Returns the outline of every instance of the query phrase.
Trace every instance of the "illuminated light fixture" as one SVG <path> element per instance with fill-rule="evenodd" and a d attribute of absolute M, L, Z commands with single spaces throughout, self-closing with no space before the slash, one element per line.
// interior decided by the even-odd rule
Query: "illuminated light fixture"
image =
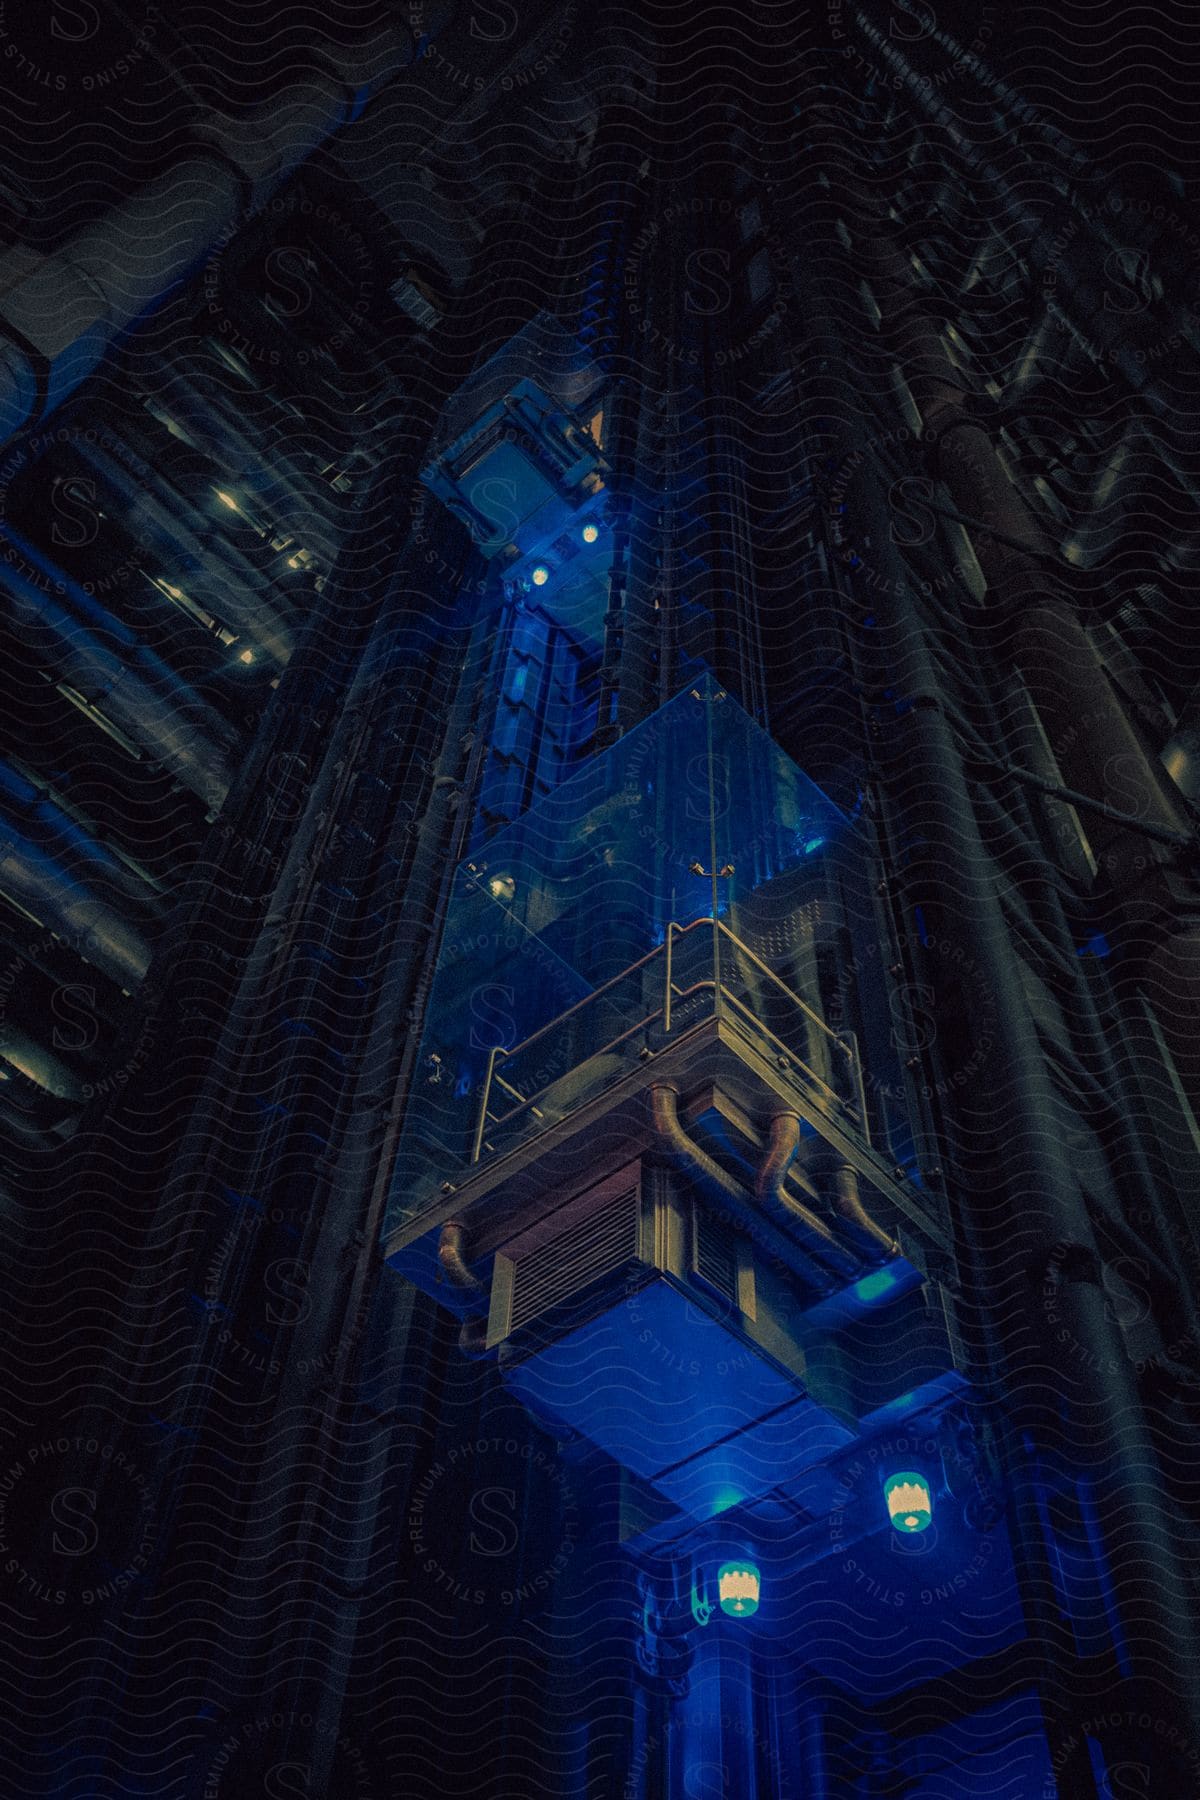
<path fill-rule="evenodd" d="M 239 502 L 225 490 L 215 490 L 217 498 L 230 509 L 236 512 L 240 511 Z"/>
<path fill-rule="evenodd" d="M 746 1559 L 724 1563 L 719 1567 L 717 1579 L 719 1601 L 723 1612 L 732 1617 L 749 1617 L 758 1611 L 760 1596 L 760 1572 L 758 1566 Z"/>
<path fill-rule="evenodd" d="M 582 527 L 582 539 L 585 544 L 593 544 L 599 539 L 599 528 L 595 523 L 589 522 Z"/>
<path fill-rule="evenodd" d="M 869 1304 L 889 1294 L 897 1285 L 897 1277 L 891 1269 L 885 1268 L 874 1271 L 853 1284 L 852 1292 L 859 1301 Z"/>
<path fill-rule="evenodd" d="M 892 1525 L 898 1532 L 908 1535 L 919 1533 L 927 1529 L 932 1520 L 932 1495 L 929 1482 L 919 1474 L 909 1470 L 893 1474 L 884 1484 L 884 1495 Z"/>
<path fill-rule="evenodd" d="M 545 585 L 549 579 L 550 571 L 546 565 L 538 564 L 532 569 L 531 579 L 534 586 L 541 587 Z"/>
<path fill-rule="evenodd" d="M 244 664 L 249 664 L 253 662 L 254 658 L 254 654 L 252 650 L 248 649 L 240 653 L 239 660 Z"/>
<path fill-rule="evenodd" d="M 490 877 L 487 884 L 489 894 L 497 901 L 506 904 L 512 901 L 515 895 L 516 887 L 515 878 L 510 874 L 503 874 Z"/>

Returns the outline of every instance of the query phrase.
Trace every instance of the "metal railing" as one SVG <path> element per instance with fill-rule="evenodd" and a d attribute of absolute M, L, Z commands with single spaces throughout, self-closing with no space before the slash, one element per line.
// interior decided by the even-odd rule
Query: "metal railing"
<path fill-rule="evenodd" d="M 509 1050 L 499 1045 L 490 1048 L 471 1148 L 472 1165 L 493 1148 L 488 1133 L 499 1134 L 522 1114 L 538 1122 L 546 1115 L 540 1105 L 557 1086 L 603 1056 L 615 1054 L 634 1037 L 660 1026 L 662 1039 L 679 1041 L 707 1018 L 726 1014 L 744 1033 L 765 1043 L 791 1069 L 798 1070 L 828 1105 L 839 1107 L 866 1139 L 868 1122 L 862 1066 L 853 1032 L 835 1030 L 718 918 L 706 917 L 685 925 L 669 922 L 663 942 Z M 526 1094 L 499 1072 L 498 1063 L 519 1064 L 537 1044 L 572 1024 L 661 957 L 664 967 L 662 1001 L 603 1042 L 588 1049 Z M 720 947 L 723 940 L 783 998 L 791 1012 L 827 1042 L 835 1058 L 840 1051 L 847 1064 L 853 1100 L 843 1094 L 748 1006 L 722 977 Z M 712 972 L 682 988 L 676 983 L 679 945 L 695 933 L 712 932 L 713 960 Z M 678 1023 L 681 1006 L 697 994 L 712 995 L 712 1010 L 700 1019 L 691 1016 L 681 1030 Z M 493 1113 L 492 1102 L 497 1090 L 516 1104 Z"/>

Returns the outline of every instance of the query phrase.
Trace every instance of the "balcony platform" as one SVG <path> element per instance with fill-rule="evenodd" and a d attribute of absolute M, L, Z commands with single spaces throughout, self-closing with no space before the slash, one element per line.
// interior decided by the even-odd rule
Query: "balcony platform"
<path fill-rule="evenodd" d="M 603 1055 L 593 1057 L 525 1104 L 542 1115 L 529 1115 L 509 1146 L 485 1136 L 477 1163 L 448 1171 L 442 1198 L 390 1232 L 383 1246 L 387 1262 L 460 1315 L 470 1310 L 466 1297 L 444 1280 L 436 1252 L 442 1226 L 453 1220 L 465 1227 L 472 1263 L 483 1276 L 498 1247 L 608 1172 L 662 1146 L 653 1125 L 649 1089 L 664 1082 L 678 1090 L 680 1118 L 690 1125 L 717 1118 L 753 1162 L 761 1155 L 771 1118 L 782 1110 L 796 1111 L 808 1133 L 822 1139 L 856 1171 L 865 1186 L 865 1203 L 893 1220 L 907 1258 L 924 1271 L 930 1257 L 949 1253 L 948 1236 L 856 1126 L 845 1103 L 819 1089 L 784 1052 L 776 1049 L 747 1019 L 715 1011 L 655 1049 L 646 1041 L 617 1076 Z M 788 1260 L 801 1249 L 801 1238 L 769 1218 L 748 1192 L 742 1211 L 745 1226 L 772 1243 L 774 1253 Z M 801 1176 L 791 1175 L 797 1193 L 809 1205 L 816 1199 Z"/>

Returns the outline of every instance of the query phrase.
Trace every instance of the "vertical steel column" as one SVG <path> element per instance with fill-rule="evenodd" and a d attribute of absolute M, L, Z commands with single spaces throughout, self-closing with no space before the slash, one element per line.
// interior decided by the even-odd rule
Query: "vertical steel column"
<path fill-rule="evenodd" d="M 847 194 L 847 213 L 856 225 L 855 246 L 923 417 L 931 471 L 946 487 L 960 512 L 980 521 L 984 529 L 973 534 L 973 546 L 997 610 L 1013 614 L 1014 660 L 1055 747 L 1056 757 L 1068 786 L 1160 828 L 1188 835 L 1192 822 L 1160 763 L 1148 754 L 1070 601 L 1058 549 L 1011 483 L 985 427 L 968 412 L 968 395 L 945 350 L 940 332 L 914 295 L 911 266 L 890 239 L 888 222 L 875 200 Z M 1168 853 L 1125 828 L 1093 815 L 1088 828 L 1107 878 L 1122 895 L 1127 926 L 1145 968 L 1145 984 L 1194 1105 L 1200 1109 L 1200 936 L 1186 902 L 1184 884 L 1164 871 Z"/>
<path fill-rule="evenodd" d="M 964 1330 L 980 1385 L 996 1402 L 1006 1454 L 1014 1546 L 1051 1748 L 1079 1794 L 1095 1791 L 1076 1720 L 1081 1674 L 1074 1636 L 1061 1611 L 1043 1526 L 1044 1461 L 1068 1471 L 1083 1464 L 1095 1479 L 1108 1555 L 1118 1573 L 1116 1598 L 1136 1687 L 1186 1719 L 1194 1710 L 1198 1667 L 1173 1523 L 1155 1486 L 1155 1462 L 1134 1373 L 1119 1327 L 1106 1309 L 1087 1203 L 1054 1129 L 1054 1103 L 1044 1058 L 1013 963 L 1010 939 L 953 733 L 940 706 L 938 678 L 879 506 L 863 522 L 890 578 L 870 587 L 879 665 L 904 705 L 889 719 L 878 756 L 887 813 L 903 822 L 908 852 L 894 879 L 907 909 L 922 908 L 930 932 L 973 960 L 999 999 L 992 1044 L 981 1047 L 977 1084 L 949 1103 L 948 1183 L 965 1297 Z M 890 284 L 881 309 L 903 314 L 901 339 L 915 367 L 905 369 L 914 390 L 935 418 L 958 423 L 963 401 L 934 332 L 912 304 L 897 253 L 862 245 L 866 270 Z M 958 493 L 979 513 L 1005 478 L 989 447 L 965 472 Z M 971 1030 L 950 957 L 935 979 L 946 1029 Z M 1079 1357 L 1065 1368 L 1057 1331 L 1079 1347 Z M 1034 565 L 1033 549 L 1005 574 L 1027 579 Z M 1005 527 L 1028 528 L 1024 514 L 1005 508 Z M 1059 1272 L 1052 1323 L 1046 1289 Z"/>

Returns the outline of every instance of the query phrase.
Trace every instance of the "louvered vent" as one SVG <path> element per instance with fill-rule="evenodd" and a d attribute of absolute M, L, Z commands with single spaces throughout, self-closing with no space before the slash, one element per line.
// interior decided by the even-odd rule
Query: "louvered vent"
<path fill-rule="evenodd" d="M 780 917 L 755 917 L 747 939 L 756 954 L 773 966 L 776 961 L 810 945 L 822 923 L 822 909 L 819 901 L 813 901 L 790 909 Z"/>
<path fill-rule="evenodd" d="M 640 1197 L 638 1185 L 631 1185 L 586 1217 L 576 1220 L 558 1236 L 524 1255 L 514 1267 L 509 1330 L 513 1332 L 607 1274 L 616 1272 L 637 1256 L 639 1239 Z"/>
<path fill-rule="evenodd" d="M 693 1272 L 716 1293 L 733 1305 L 737 1304 L 737 1257 L 733 1236 L 727 1228 L 699 1206 L 694 1211 L 693 1248 Z"/>

